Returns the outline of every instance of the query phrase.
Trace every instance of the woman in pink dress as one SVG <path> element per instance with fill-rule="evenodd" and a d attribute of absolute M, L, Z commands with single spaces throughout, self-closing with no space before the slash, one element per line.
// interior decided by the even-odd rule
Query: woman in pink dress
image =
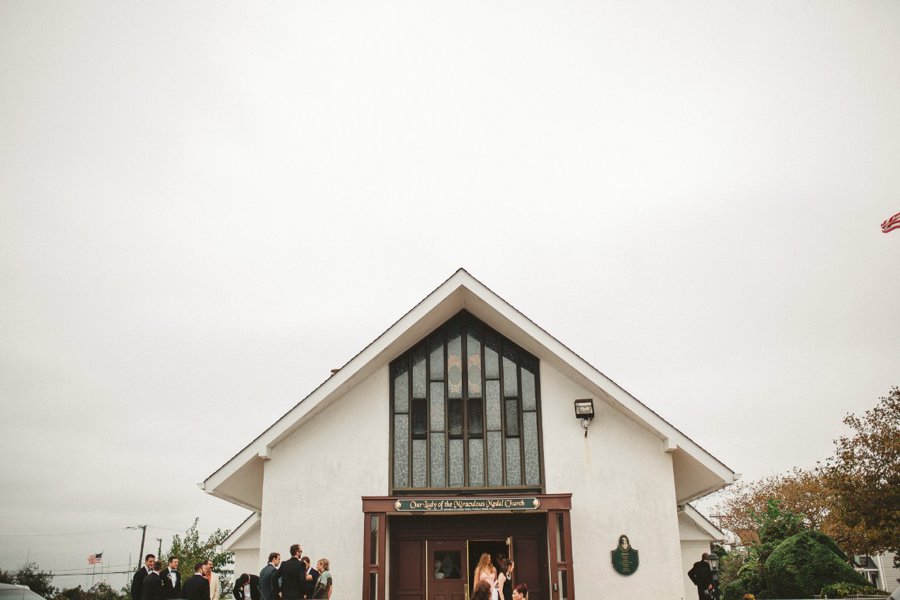
<path fill-rule="evenodd" d="M 499 600 L 499 590 L 497 586 L 497 572 L 492 562 L 490 554 L 483 553 L 475 570 L 473 580 L 473 591 L 479 582 L 485 581 L 491 589 L 491 600 Z"/>

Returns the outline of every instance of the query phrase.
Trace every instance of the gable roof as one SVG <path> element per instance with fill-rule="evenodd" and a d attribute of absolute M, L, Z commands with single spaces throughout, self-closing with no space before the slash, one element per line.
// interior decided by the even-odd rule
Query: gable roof
<path fill-rule="evenodd" d="M 734 472 L 614 382 L 544 330 L 463 269 L 459 269 L 377 338 L 204 481 L 200 486 L 208 493 L 255 511 L 261 510 L 263 464 L 272 449 L 314 415 L 445 322 L 461 310 L 466 310 L 541 360 L 546 360 L 574 381 L 615 407 L 660 438 L 666 451 L 672 454 L 678 505 L 684 504 L 721 488 L 737 480 Z"/>
<path fill-rule="evenodd" d="M 259 546 L 258 540 L 248 540 L 254 533 L 258 539 L 258 535 L 260 528 L 261 518 L 259 512 L 253 512 L 233 531 L 222 541 L 222 547 L 227 551 L 233 551 L 240 548 L 242 542 L 249 541 L 249 547 Z"/>
<path fill-rule="evenodd" d="M 684 516 L 698 531 L 707 536 L 712 541 L 721 542 L 726 538 L 725 533 L 715 525 L 704 515 L 694 507 L 689 504 L 680 508 L 680 514 Z"/>

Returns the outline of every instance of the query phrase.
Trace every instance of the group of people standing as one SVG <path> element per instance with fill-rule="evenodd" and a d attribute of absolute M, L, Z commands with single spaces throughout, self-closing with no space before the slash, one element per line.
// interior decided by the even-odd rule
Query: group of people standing
<path fill-rule="evenodd" d="M 152 554 L 146 554 L 144 561 L 144 565 L 137 570 L 132 579 L 131 592 L 132 600 L 218 600 L 220 593 L 219 577 L 212 569 L 212 561 L 208 560 L 194 564 L 194 575 L 182 584 L 182 579 L 178 570 L 179 562 L 178 557 L 170 557 L 167 565 Z"/>
<path fill-rule="evenodd" d="M 489 553 L 483 553 L 474 571 L 472 600 L 528 600 L 528 587 L 523 583 L 513 586 L 512 577 L 515 566 L 515 562 L 503 556 L 499 560 L 499 570 L 495 565 Z"/>
<path fill-rule="evenodd" d="M 290 600 L 313 599 L 330 599 L 333 591 L 333 579 L 329 569 L 330 565 L 328 558 L 320 558 L 313 569 L 309 556 L 302 556 L 303 551 L 299 544 L 295 544 L 290 547 L 291 558 L 282 562 L 280 554 L 276 552 L 269 553 L 267 565 L 261 570 L 259 576 L 244 573 L 239 577 L 235 585 L 235 600 Z"/>
<path fill-rule="evenodd" d="M 315 569 L 311 567 L 309 557 L 303 556 L 299 543 L 290 547 L 291 558 L 283 563 L 278 552 L 269 554 L 269 560 L 258 576 L 244 573 L 237 578 L 233 590 L 235 600 L 285 600 L 330 599 L 333 591 L 333 582 L 327 558 L 318 559 Z M 134 573 L 131 588 L 132 600 L 220 600 L 221 589 L 218 575 L 212 571 L 212 561 L 208 560 L 194 565 L 194 575 L 183 583 L 178 569 L 180 560 L 176 557 L 170 557 L 167 565 L 156 559 L 155 555 L 147 554 L 144 565 Z"/>

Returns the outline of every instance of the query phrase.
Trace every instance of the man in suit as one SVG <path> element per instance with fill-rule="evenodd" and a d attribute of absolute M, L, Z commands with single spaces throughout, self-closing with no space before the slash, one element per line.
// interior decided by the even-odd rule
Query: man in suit
<path fill-rule="evenodd" d="M 155 562 L 155 555 L 151 554 L 147 554 L 145 557 L 145 564 L 138 569 L 135 573 L 132 580 L 131 591 L 132 600 L 142 600 L 143 581 L 146 576 L 153 571 L 153 566 Z"/>
<path fill-rule="evenodd" d="M 305 576 L 306 580 L 305 598 L 309 599 L 313 598 L 313 594 L 319 577 L 319 571 L 315 568 L 311 566 L 311 559 L 307 556 L 305 556 L 301 559 L 305 566 L 306 572 Z"/>
<path fill-rule="evenodd" d="M 142 600 L 164 600 L 163 595 L 163 583 L 160 574 L 163 568 L 163 563 L 160 561 L 155 561 L 153 565 L 153 571 L 148 574 L 142 581 L 142 589 L 141 596 Z"/>
<path fill-rule="evenodd" d="M 234 596 L 236 600 L 260 600 L 259 577 L 255 575 L 244 573 L 236 580 L 233 591 Z"/>
<path fill-rule="evenodd" d="M 209 582 L 204 576 L 204 572 L 206 568 L 205 560 L 194 565 L 194 575 L 187 580 L 184 584 L 182 597 L 186 600 L 208 600 L 210 596 L 209 586 Z"/>
<path fill-rule="evenodd" d="M 179 558 L 170 556 L 168 566 L 161 575 L 163 586 L 163 596 L 165 600 L 173 600 L 183 598 L 182 593 L 182 586 L 180 573 L 178 572 Z"/>
<path fill-rule="evenodd" d="M 291 558 L 281 563 L 279 570 L 283 600 L 298 600 L 305 597 L 306 587 L 306 568 L 304 563 L 300 559 L 302 550 L 299 544 L 295 544 L 290 547 Z"/>
<path fill-rule="evenodd" d="M 205 564 L 204 577 L 208 580 L 210 588 L 210 600 L 219 600 L 221 593 L 220 582 L 218 574 L 213 571 L 213 564 L 212 560 L 207 560 Z"/>
<path fill-rule="evenodd" d="M 698 590 L 698 594 L 699 600 L 710 600 L 713 590 L 713 579 L 711 566 L 708 561 L 709 557 L 709 553 L 703 553 L 700 561 L 695 562 L 687 574 Z"/>
<path fill-rule="evenodd" d="M 280 554 L 276 552 L 272 552 L 269 556 L 268 564 L 262 569 L 259 575 L 259 583 L 260 595 L 262 600 L 277 600 L 278 584 L 278 568 L 280 564 Z"/>

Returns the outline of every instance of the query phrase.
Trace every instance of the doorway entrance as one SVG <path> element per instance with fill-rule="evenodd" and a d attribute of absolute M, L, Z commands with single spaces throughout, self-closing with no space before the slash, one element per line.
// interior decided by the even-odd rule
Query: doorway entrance
<path fill-rule="evenodd" d="M 502 558 L 509 558 L 511 554 L 511 550 L 508 546 L 512 543 L 512 538 L 507 538 L 507 540 L 468 540 L 469 564 L 469 583 L 470 587 L 474 587 L 474 574 L 482 554 L 488 554 L 491 558 L 493 564 L 499 575 L 501 568 L 500 562 Z"/>
<path fill-rule="evenodd" d="M 510 557 L 517 563 L 513 583 L 527 583 L 530 600 L 548 600 L 547 518 L 546 514 L 472 515 L 424 516 L 390 518 L 390 582 L 390 598 L 394 600 L 465 600 L 471 596 L 475 568 L 482 554 L 488 553 L 499 570 L 499 558 Z"/>

